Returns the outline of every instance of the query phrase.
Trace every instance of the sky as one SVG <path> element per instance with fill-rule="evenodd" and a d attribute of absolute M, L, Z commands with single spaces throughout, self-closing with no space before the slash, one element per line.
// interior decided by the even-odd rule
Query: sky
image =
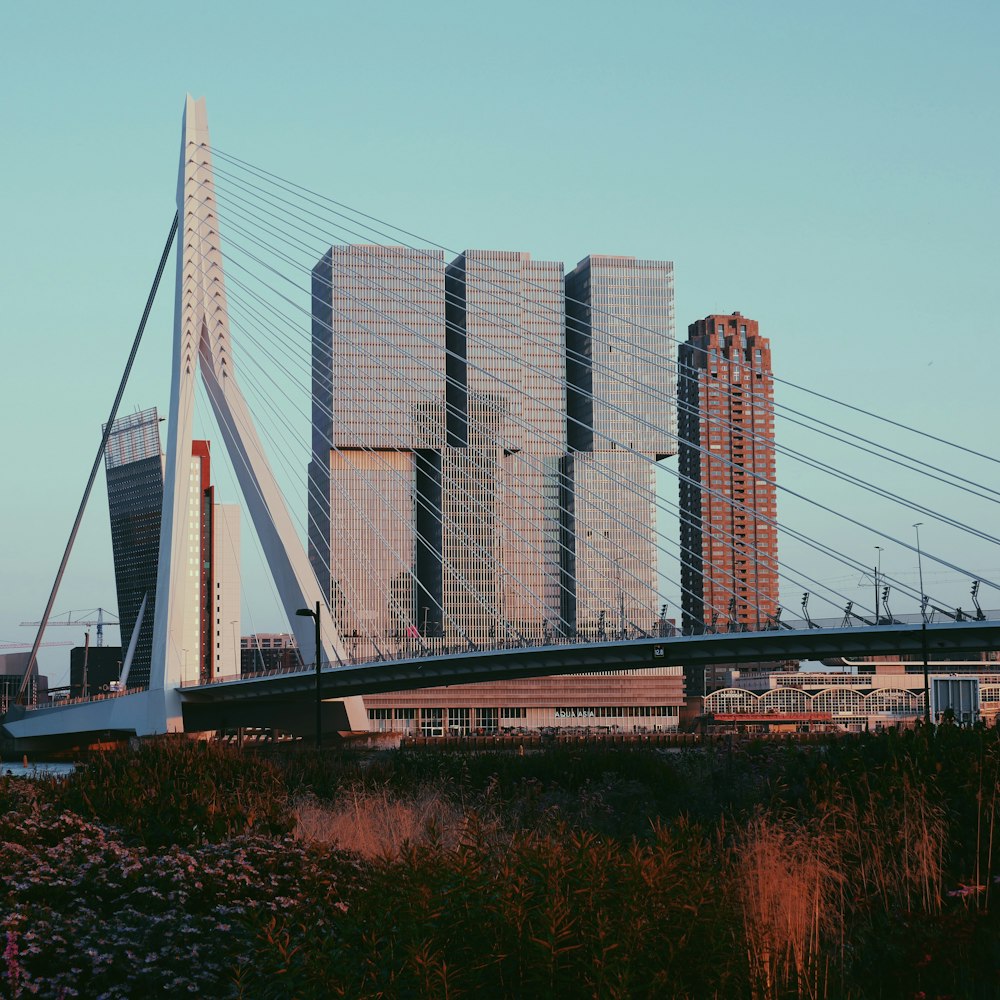
<path fill-rule="evenodd" d="M 198 8 L 96 2 L 5 5 L 0 50 L 3 203 L 0 230 L 0 340 L 3 344 L 0 640 L 30 642 L 32 632 L 18 622 L 40 618 L 174 211 L 180 119 L 186 92 L 207 98 L 213 142 L 220 148 L 447 245 L 524 250 L 571 265 L 590 252 L 674 260 L 677 334 L 708 313 L 739 311 L 758 320 L 772 345 L 776 375 L 980 451 L 995 455 L 994 385 L 1000 353 L 992 319 L 1000 253 L 1000 130 L 998 121 L 1000 8 L 995 2 L 630 2 L 371 2 L 206 3 Z M 779 516 L 870 562 L 879 543 L 884 570 L 915 583 L 912 522 L 922 519 L 924 547 L 986 579 L 1000 580 L 1000 556 L 991 542 L 964 540 L 929 518 L 873 503 L 862 511 L 885 535 L 848 525 L 789 495 L 779 498 Z M 55 611 L 115 607 L 105 484 L 101 474 Z M 923 502 L 992 533 L 996 507 L 877 466 L 779 421 L 781 439 L 863 476 L 918 492 Z M 167 404 L 172 297 L 169 281 L 155 307 L 123 409 Z M 997 489 L 996 465 L 827 406 L 823 417 Z M 837 485 L 781 458 L 778 478 L 838 510 L 859 510 Z M 924 568 L 947 600 L 967 604 L 968 578 L 931 563 Z M 46 650 L 40 663 L 56 684 L 68 675 L 68 648 Z M 862 580 L 816 563 L 815 572 L 852 595 Z M 782 554 L 812 568 L 814 555 L 783 538 Z M 788 386 L 778 386 L 779 404 L 819 407 Z M 47 640 L 79 642 L 77 629 L 53 630 Z M 983 604 L 1000 608 L 1000 595 L 987 586 Z"/>

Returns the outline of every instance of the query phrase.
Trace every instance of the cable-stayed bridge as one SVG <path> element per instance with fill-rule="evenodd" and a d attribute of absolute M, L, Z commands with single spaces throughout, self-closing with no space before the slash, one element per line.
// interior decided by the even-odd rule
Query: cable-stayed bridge
<path fill-rule="evenodd" d="M 898 653 L 938 658 L 1000 648 L 1000 615 L 980 610 L 977 591 L 997 584 L 920 543 L 919 526 L 941 525 L 985 547 L 1000 539 L 942 507 L 896 485 L 904 474 L 988 507 L 1000 499 L 980 471 L 996 459 L 924 434 L 913 454 L 800 407 L 775 403 L 768 345 L 740 314 L 715 318 L 680 346 L 674 331 L 672 265 L 594 255 L 566 276 L 561 265 L 512 252 L 451 251 L 210 146 L 204 102 L 187 99 L 179 174 L 172 378 L 154 595 L 145 595 L 133 629 L 126 690 L 117 696 L 48 707 L 25 705 L 9 713 L 4 728 L 21 740 L 111 731 L 146 734 L 243 724 L 287 726 L 319 688 L 337 729 L 365 729 L 363 694 L 483 680 L 628 669 Z M 191 542 L 198 518 L 190 483 L 197 403 L 214 421 L 281 607 L 304 655 L 316 649 L 314 668 L 239 679 L 212 663 L 200 595 L 203 555 Z M 783 516 L 785 503 L 818 510 L 849 530 L 912 551 L 920 580 L 876 571 L 865 597 L 832 587 L 814 568 L 820 561 L 840 574 L 871 574 L 871 550 L 856 554 Z M 915 531 L 912 542 L 850 508 L 828 487 L 816 497 L 775 472 L 775 456 L 827 477 L 837 491 L 853 490 Z M 975 607 L 965 613 L 923 587 L 923 561 L 968 580 Z M 816 446 L 806 451 L 774 437 L 775 415 L 882 471 L 878 479 Z M 202 616 L 198 674 L 190 675 L 192 616 Z M 149 632 L 148 662 L 132 661 L 144 626 Z M 926 458 L 928 441 L 953 455 L 952 465 Z M 127 379 L 128 368 L 101 442 L 104 452 Z M 842 404 L 888 431 L 895 421 Z M 799 608 L 781 605 L 780 590 L 803 594 Z M 820 390 L 795 386 L 810 400 L 838 403 Z M 919 610 L 901 615 L 890 609 L 890 594 Z M 311 430 L 307 472 L 297 459 Z M 288 483 L 304 484 L 304 495 L 288 496 Z"/>

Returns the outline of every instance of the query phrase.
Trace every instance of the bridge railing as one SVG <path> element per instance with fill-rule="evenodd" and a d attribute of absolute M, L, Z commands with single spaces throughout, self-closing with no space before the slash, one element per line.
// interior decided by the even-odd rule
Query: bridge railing
<path fill-rule="evenodd" d="M 476 645 L 453 637 L 423 637 L 416 639 L 388 640 L 380 645 L 378 653 L 360 656 L 356 648 L 338 666 L 438 657 L 479 652 L 485 653 L 505 650 L 532 649 L 656 638 L 679 638 L 683 633 L 669 622 L 663 625 L 659 635 L 631 628 L 624 634 L 607 630 L 604 634 L 542 635 L 537 642 L 515 642 L 507 641 Z M 862 618 L 787 619 L 761 628 L 736 627 L 731 623 L 718 623 L 714 628 L 707 626 L 697 631 L 697 635 L 756 634 L 780 630 L 807 631 L 811 628 L 838 628 L 848 626 L 866 628 L 920 624 L 922 619 L 919 613 L 884 616 L 876 623 Z M 294 664 L 238 673 L 215 676 L 210 683 L 223 683 L 314 671 L 313 664 Z M 28 708 L 47 708 L 92 702 L 125 696 L 142 689 L 128 689 L 72 698 Z M 972 622 L 977 620 L 1000 621 L 1000 611 L 988 611 L 981 620 L 969 615 L 947 619 L 960 622 Z M 182 680 L 180 688 L 202 686 L 203 680 Z M 930 624 L 942 620 L 932 614 L 927 617 Z M 349 646 L 356 637 L 346 637 Z"/>
<path fill-rule="evenodd" d="M 130 688 L 116 691 L 100 692 L 90 695 L 58 699 L 24 706 L 28 710 L 47 709 L 94 702 L 123 697 L 127 695 L 138 693 L 147 689 L 145 688 Z"/>
<path fill-rule="evenodd" d="M 498 642 L 475 645 L 455 638 L 388 639 L 380 642 L 379 651 L 364 656 L 356 649 L 364 640 L 349 636 L 344 639 L 349 647 L 353 644 L 354 648 L 337 666 L 349 666 L 425 658 L 435 658 L 458 654 L 483 653 L 521 649 L 535 649 L 607 642 L 619 643 L 642 639 L 661 638 L 668 639 L 682 637 L 681 630 L 667 622 L 660 634 L 630 629 L 625 633 L 579 634 L 572 636 L 541 636 L 537 642 Z M 697 635 L 713 635 L 760 634 L 779 630 L 808 632 L 811 628 L 838 628 L 845 627 L 868 628 L 920 624 L 922 619 L 919 613 L 904 615 L 883 616 L 878 621 L 829 618 L 819 619 L 789 619 L 760 628 L 730 627 L 725 622 L 713 628 L 706 626 L 693 633 Z M 314 671 L 313 663 L 295 664 L 217 676 L 209 683 L 222 683 Z M 986 613 L 981 620 L 1000 621 L 1000 611 Z M 183 681 L 181 687 L 200 686 L 202 682 L 198 680 Z M 964 615 L 959 621 L 970 622 L 978 620 Z M 934 623 L 932 614 L 927 623 Z"/>

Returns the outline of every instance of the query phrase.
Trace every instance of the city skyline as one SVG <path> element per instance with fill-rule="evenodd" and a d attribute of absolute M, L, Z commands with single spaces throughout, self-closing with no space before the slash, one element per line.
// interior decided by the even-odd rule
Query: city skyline
<path fill-rule="evenodd" d="M 998 11 L 985 4 L 959 4 L 960 14 L 891 5 L 874 12 L 857 5 L 822 13 L 785 10 L 783 34 L 719 4 L 697 12 L 640 11 L 644 33 L 542 13 L 542 37 L 570 33 L 498 102 L 463 121 L 461 152 L 476 168 L 450 171 L 458 146 L 436 154 L 427 137 L 451 121 L 428 99 L 419 132 L 397 116 L 396 92 L 383 84 L 359 96 L 364 113 L 318 105 L 311 85 L 285 87 L 279 103 L 240 74 L 239 59 L 250 38 L 228 37 L 211 72 L 188 59 L 146 62 L 141 86 L 125 88 L 127 67 L 93 62 L 93 51 L 74 44 L 89 33 L 73 12 L 44 31 L 53 72 L 41 77 L 26 60 L 41 47 L 41 23 L 32 11 L 12 11 L 11 37 L 23 42 L 4 67 L 12 83 L 5 130 L 29 141 L 34 155 L 7 163 L 10 184 L 24 195 L 11 205 L 4 261 L 12 292 L 3 301 L 15 379 L 5 388 L 5 426 L 26 428 L 5 441 L 5 465 L 34 486 L 5 491 L 3 522 L 21 527 L 7 542 L 0 637 L 26 639 L 16 622 L 39 616 L 94 446 L 84 429 L 100 422 L 120 367 L 168 220 L 175 165 L 176 114 L 184 89 L 209 93 L 219 146 L 323 190 L 330 164 L 338 164 L 337 194 L 446 243 L 527 247 L 537 259 L 575 260 L 591 246 L 676 261 L 679 321 L 739 309 L 762 320 L 780 353 L 779 377 L 833 392 L 982 451 L 991 451 L 987 405 L 992 340 L 973 369 L 939 344 L 959 314 L 986 314 L 998 261 L 990 172 L 995 68 L 985 42 L 996 34 Z M 583 90 L 586 61 L 608 38 L 630 57 L 623 76 L 590 103 L 564 107 L 564 131 L 605 129 L 605 143 L 582 154 L 576 141 L 547 149 L 530 171 L 527 156 L 553 128 L 531 89 Z M 113 587 L 107 526 L 92 508 L 58 610 L 107 604 Z M 160 378 L 169 301 L 157 304 L 127 407 L 166 400 Z M 882 544 L 886 571 L 917 576 L 911 549 L 837 528 L 833 541 L 861 555 Z M 682 38 L 703 39 L 740 73 L 704 74 Z M 112 177 L 105 164 L 108 138 L 127 134 L 127 164 Z M 999 560 L 989 545 L 957 556 L 988 577 Z M 91 110 L 108 94 L 116 94 L 115 115 L 97 131 L 88 126 Z M 38 220 L 65 223 L 64 238 L 41 253 Z M 384 137 L 391 125 L 397 157 L 377 157 L 365 133 Z M 353 147 L 351 157 L 337 157 L 315 122 L 338 122 L 337 148 Z M 448 72 L 423 75 L 421 85 L 445 99 Z M 346 37 L 375 29 L 360 12 L 343 25 Z M 905 543 L 915 517 L 895 517 L 886 527 Z M 58 478 L 37 461 L 59 442 Z M 134 38 L 151 24 L 127 17 L 118 29 Z M 406 68 L 405 29 L 387 39 Z M 667 37 L 670 58 L 652 61 L 650 44 Z M 652 94 L 662 95 L 662 122 L 644 113 Z M 517 129 L 526 145 L 490 157 Z M 406 160 L 413 184 L 401 182 L 390 161 Z M 816 523 L 794 505 L 782 504 L 795 523 Z M 965 520 L 988 523 L 972 502 L 960 511 Z M 125 205 L 109 238 L 107 207 Z M 929 534 L 927 546 L 948 549 L 944 531 Z M 912 450 L 914 440 L 891 428 L 890 440 Z M 488 79 L 469 62 L 473 90 Z M 220 15 L 211 12 L 207 28 L 222 36 Z M 748 45 L 761 58 L 731 62 Z M 779 383 L 778 402 L 801 400 Z M 51 296 L 51 273 L 60 274 L 61 296 Z M 173 30 L 164 18 L 154 28 L 165 39 Z M 449 46 L 464 61 L 474 46 Z M 974 143 L 982 156 L 954 156 Z M 67 89 L 62 71 L 83 83 Z"/>

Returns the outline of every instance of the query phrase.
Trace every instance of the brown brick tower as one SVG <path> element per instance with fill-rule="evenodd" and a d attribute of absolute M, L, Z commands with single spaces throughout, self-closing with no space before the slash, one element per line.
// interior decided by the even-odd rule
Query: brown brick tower
<path fill-rule="evenodd" d="M 711 315 L 689 326 L 689 340 L 680 346 L 678 360 L 678 409 L 682 570 L 684 632 L 697 633 L 707 628 L 726 630 L 763 628 L 777 611 L 779 583 L 777 557 L 773 387 L 769 341 L 758 333 L 758 323 L 736 312 L 730 315 Z"/>

